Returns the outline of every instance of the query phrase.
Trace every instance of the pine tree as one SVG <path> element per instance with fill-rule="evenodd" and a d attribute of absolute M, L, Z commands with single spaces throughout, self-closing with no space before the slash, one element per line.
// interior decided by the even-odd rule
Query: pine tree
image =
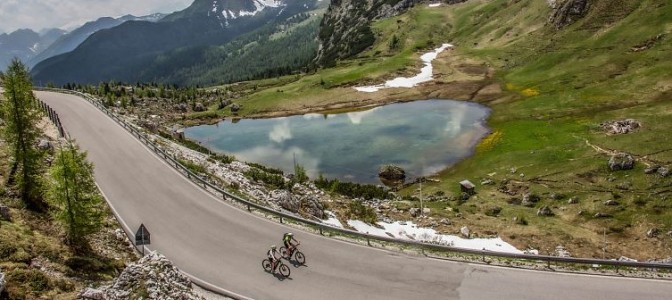
<path fill-rule="evenodd" d="M 57 153 L 50 172 L 53 182 L 49 190 L 49 198 L 53 209 L 52 213 L 55 219 L 64 226 L 66 234 L 66 243 L 75 249 L 83 249 L 86 241 L 86 236 L 96 232 L 101 228 L 103 216 L 103 202 L 94 180 L 92 163 L 87 161 L 87 153 L 79 150 L 76 146 L 70 145 L 69 147 L 60 149 Z"/>
<path fill-rule="evenodd" d="M 14 160 L 11 168 L 8 184 L 16 186 L 20 193 L 22 200 L 29 209 L 37 211 L 46 210 L 46 204 L 43 200 L 41 176 L 42 172 L 42 157 L 43 153 L 36 148 L 37 141 L 41 133 L 37 125 L 42 115 L 32 90 L 32 84 L 26 66 L 17 59 L 14 59 L 5 73 L 0 75 L 4 84 L 4 100 L 1 105 L 3 117 L 6 121 L 6 125 L 3 136 L 10 146 Z"/>

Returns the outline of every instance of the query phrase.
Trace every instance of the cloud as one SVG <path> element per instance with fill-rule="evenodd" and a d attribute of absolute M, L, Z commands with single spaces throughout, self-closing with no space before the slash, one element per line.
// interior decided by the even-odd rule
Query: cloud
<path fill-rule="evenodd" d="M 128 14 L 139 16 L 147 15 L 159 12 L 168 13 L 186 8 L 194 1 L 192 0 L 82 0 L 1 0 L 0 4 L 0 32 L 8 33 L 23 28 L 27 28 L 37 31 L 47 28 L 60 28 L 68 30 L 73 29 L 89 21 L 95 20 L 101 17 L 117 17 Z"/>
<path fill-rule="evenodd" d="M 370 115 L 380 108 L 381 107 L 375 107 L 375 108 L 364 111 L 347 113 L 347 116 L 350 120 L 352 124 L 359 125 L 366 116 Z"/>
<path fill-rule="evenodd" d="M 269 139 L 277 143 L 281 143 L 292 138 L 291 128 L 290 128 L 288 119 L 284 119 L 283 122 L 274 126 L 272 131 L 269 134 Z"/>

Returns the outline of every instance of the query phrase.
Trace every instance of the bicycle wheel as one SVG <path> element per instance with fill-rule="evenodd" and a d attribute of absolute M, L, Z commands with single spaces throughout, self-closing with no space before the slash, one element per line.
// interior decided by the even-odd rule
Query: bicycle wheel
<path fill-rule="evenodd" d="M 295 258 L 298 263 L 303 265 L 304 263 L 305 265 L 305 257 L 303 253 L 297 250 L 295 253 Z"/>
<path fill-rule="evenodd" d="M 279 250 L 280 253 L 283 258 L 289 259 L 289 254 L 287 248 L 283 246 L 281 246 Z"/>
<path fill-rule="evenodd" d="M 287 265 L 283 264 L 281 264 L 279 268 L 280 274 L 285 277 L 289 277 L 290 273 L 290 269 Z"/>
<path fill-rule="evenodd" d="M 272 268 L 272 264 L 269 259 L 264 259 L 262 262 L 262 268 L 267 272 L 271 272 Z"/>

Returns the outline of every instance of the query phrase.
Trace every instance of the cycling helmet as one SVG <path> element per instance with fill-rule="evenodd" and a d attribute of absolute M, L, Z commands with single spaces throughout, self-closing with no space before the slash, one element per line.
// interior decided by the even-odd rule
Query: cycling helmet
<path fill-rule="evenodd" d="M 293 233 L 289 232 L 291 233 L 287 233 L 288 236 L 293 236 Z"/>
<path fill-rule="evenodd" d="M 275 250 L 276 249 L 276 245 L 272 245 L 271 248 L 271 249 Z"/>

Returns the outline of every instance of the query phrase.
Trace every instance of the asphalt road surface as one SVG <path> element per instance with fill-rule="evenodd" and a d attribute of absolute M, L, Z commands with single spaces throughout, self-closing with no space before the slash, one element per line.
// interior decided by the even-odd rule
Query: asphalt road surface
<path fill-rule="evenodd" d="M 151 233 L 152 243 L 150 247 L 167 256 L 182 270 L 210 284 L 253 299 L 415 299 L 609 299 L 672 299 L 672 282 L 552 273 L 474 265 L 413 256 L 361 246 L 295 230 L 295 235 L 301 243 L 301 249 L 307 256 L 307 265 L 299 267 L 291 266 L 291 278 L 282 280 L 262 270 L 261 263 L 270 244 L 281 244 L 281 235 L 289 229 L 283 225 L 251 214 L 222 202 L 187 180 L 156 156 L 120 126 L 88 102 L 75 96 L 48 92 L 36 92 L 37 96 L 57 111 L 66 130 L 88 154 L 89 159 L 94 163 L 96 180 L 110 204 L 131 230 L 135 231 L 143 222 Z"/>

